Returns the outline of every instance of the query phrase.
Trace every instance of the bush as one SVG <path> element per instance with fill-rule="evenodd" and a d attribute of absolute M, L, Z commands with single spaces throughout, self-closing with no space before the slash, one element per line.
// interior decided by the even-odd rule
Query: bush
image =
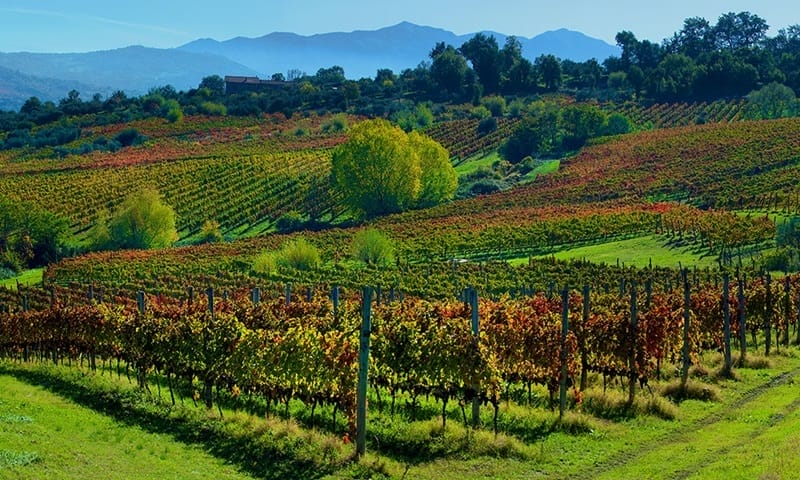
<path fill-rule="evenodd" d="M 477 132 L 479 136 L 483 136 L 488 134 L 497 130 L 498 126 L 497 121 L 495 117 L 488 117 L 479 121 L 477 128 Z"/>
<path fill-rule="evenodd" d="M 391 264 L 394 260 L 394 248 L 390 239 L 379 231 L 373 228 L 369 228 L 358 233 L 354 236 L 351 248 L 353 256 L 358 260 L 363 262 L 368 265 L 383 266 Z"/>
<path fill-rule="evenodd" d="M 123 147 L 125 147 L 142 144 L 145 139 L 139 132 L 136 128 L 129 128 L 121 131 L 114 137 L 114 141 Z"/>
<path fill-rule="evenodd" d="M 227 115 L 227 109 L 225 105 L 218 103 L 207 101 L 201 103 L 199 108 L 200 112 L 208 115 L 217 116 L 223 116 Z"/>
<path fill-rule="evenodd" d="M 105 226 L 98 223 L 93 230 L 98 232 L 96 238 L 100 239 L 108 231 L 109 241 L 108 245 L 94 245 L 98 247 L 143 249 L 152 248 L 160 248 L 169 246 L 178 239 L 176 227 L 176 216 L 174 210 L 163 202 L 158 192 L 154 190 L 145 190 L 129 196 L 110 218 Z"/>
<path fill-rule="evenodd" d="M 342 133 L 346 131 L 348 127 L 347 117 L 343 114 L 337 114 L 325 121 L 321 126 L 321 131 L 325 133 Z"/>
<path fill-rule="evenodd" d="M 318 248 L 303 238 L 299 238 L 283 246 L 276 258 L 276 262 L 278 266 L 305 271 L 313 270 L 321 265 L 321 257 Z"/>
<path fill-rule="evenodd" d="M 277 270 L 277 252 L 268 252 L 263 252 L 256 256 L 253 262 L 252 268 L 254 272 L 265 275 L 270 275 Z"/>
<path fill-rule="evenodd" d="M 504 98 L 499 96 L 490 96 L 482 99 L 481 104 L 488 109 L 492 116 L 497 117 L 501 117 L 505 114 L 506 108 L 506 102 Z"/>
<path fill-rule="evenodd" d="M 491 112 L 483 105 L 478 106 L 473 108 L 470 112 L 470 116 L 475 119 L 481 120 L 492 116 Z"/>
<path fill-rule="evenodd" d="M 219 222 L 212 220 L 206 220 L 203 225 L 201 229 L 200 240 L 201 243 L 217 243 L 223 240 L 222 233 L 221 234 Z"/>
<path fill-rule="evenodd" d="M 305 224 L 302 216 L 299 212 L 292 211 L 284 214 L 276 220 L 275 226 L 277 233 L 290 233 L 301 230 Z"/>

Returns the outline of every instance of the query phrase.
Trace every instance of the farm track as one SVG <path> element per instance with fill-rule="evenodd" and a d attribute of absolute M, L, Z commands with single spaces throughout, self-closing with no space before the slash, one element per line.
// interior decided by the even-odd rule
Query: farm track
<path fill-rule="evenodd" d="M 636 462 L 645 456 L 667 446 L 679 443 L 686 443 L 694 432 L 701 428 L 710 426 L 725 420 L 730 413 L 756 401 L 771 389 L 787 384 L 800 374 L 800 368 L 773 376 L 766 382 L 745 392 L 740 398 L 724 408 L 684 425 L 673 431 L 660 437 L 656 438 L 645 444 L 634 446 L 635 450 L 627 450 L 619 452 L 594 468 L 571 474 L 569 478 L 593 479 Z M 768 423 L 760 426 L 752 431 L 753 435 L 749 435 L 742 441 L 724 448 L 716 453 L 720 455 L 750 441 L 756 436 L 776 425 L 789 414 L 800 409 L 800 398 L 779 412 L 773 415 Z M 704 465 L 695 463 L 688 468 L 682 469 L 664 477 L 679 480 L 688 478 L 700 471 Z"/>

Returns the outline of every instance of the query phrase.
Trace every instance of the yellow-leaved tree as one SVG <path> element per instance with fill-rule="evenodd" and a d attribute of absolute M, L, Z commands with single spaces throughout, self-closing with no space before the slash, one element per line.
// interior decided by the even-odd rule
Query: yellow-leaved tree
<path fill-rule="evenodd" d="M 347 141 L 335 148 L 332 159 L 332 183 L 334 188 L 340 192 L 344 201 L 356 215 L 369 217 L 402 211 L 410 208 L 431 206 L 454 197 L 457 186 L 457 176 L 450 162 L 447 150 L 429 137 L 415 132 L 408 134 L 398 127 L 383 119 L 377 119 L 361 122 L 350 129 Z"/>

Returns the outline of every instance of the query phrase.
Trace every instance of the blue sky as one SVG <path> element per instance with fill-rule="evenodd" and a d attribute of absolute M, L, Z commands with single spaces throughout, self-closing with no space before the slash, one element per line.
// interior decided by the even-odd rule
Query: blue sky
<path fill-rule="evenodd" d="M 420 24 L 444 28 L 461 34 L 484 30 L 491 30 L 527 37 L 562 27 L 577 30 L 612 43 L 616 32 L 630 29 L 638 38 L 659 41 L 680 29 L 685 18 L 699 16 L 714 23 L 721 13 L 747 11 L 763 17 L 772 28 L 770 35 L 789 25 L 800 24 L 800 2 L 785 0 L 733 1 L 672 0 L 660 2 L 637 0 L 493 0 L 404 0 L 387 2 L 376 0 L 228 0 L 214 2 L 179 0 L 120 0 L 1 0 L 0 5 L 0 52 L 79 52 L 117 48 L 132 45 L 165 48 L 178 46 L 198 38 L 225 40 L 238 36 L 256 37 L 275 31 L 289 31 L 306 34 L 381 28 L 405 20 Z"/>

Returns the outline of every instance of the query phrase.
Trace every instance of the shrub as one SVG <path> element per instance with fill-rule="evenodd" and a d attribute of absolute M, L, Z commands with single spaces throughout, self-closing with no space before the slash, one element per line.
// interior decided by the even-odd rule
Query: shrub
<path fill-rule="evenodd" d="M 321 258 L 318 248 L 303 238 L 299 238 L 283 246 L 279 252 L 276 261 L 277 265 L 298 270 L 306 271 L 316 269 L 321 263 Z"/>
<path fill-rule="evenodd" d="M 483 136 L 497 130 L 498 126 L 497 121 L 495 117 L 488 117 L 479 121 L 477 128 L 477 132 L 479 136 Z"/>
<path fill-rule="evenodd" d="M 110 248 L 132 248 L 136 249 L 159 248 L 170 246 L 178 237 L 176 226 L 176 216 L 174 210 L 163 202 L 158 192 L 154 190 L 144 190 L 128 197 L 123 203 L 111 216 L 106 226 L 96 225 L 97 231 L 102 232 L 107 229 L 110 236 Z"/>
<path fill-rule="evenodd" d="M 483 105 L 478 106 L 473 108 L 470 112 L 470 116 L 475 119 L 481 120 L 492 116 L 491 112 Z"/>
<path fill-rule="evenodd" d="M 223 116 L 227 115 L 227 109 L 225 105 L 218 103 L 207 101 L 201 103 L 199 108 L 200 112 L 204 113 L 208 115 L 217 116 Z"/>
<path fill-rule="evenodd" d="M 203 225 L 201 229 L 201 243 L 216 243 L 221 241 L 223 237 L 220 228 L 219 222 L 212 220 L 206 220 Z"/>
<path fill-rule="evenodd" d="M 346 131 L 348 127 L 347 117 L 343 114 L 337 114 L 325 121 L 321 126 L 322 132 L 327 133 L 342 133 Z"/>
<path fill-rule="evenodd" d="M 394 248 L 389 238 L 379 231 L 373 228 L 369 228 L 358 233 L 354 236 L 351 248 L 353 256 L 357 259 L 369 265 L 384 266 L 391 264 L 394 260 Z"/>
<path fill-rule="evenodd" d="M 506 102 L 504 98 L 499 96 L 493 95 L 482 99 L 481 104 L 488 109 L 492 116 L 497 117 L 501 117 L 505 114 L 506 108 Z"/>
<path fill-rule="evenodd" d="M 141 135 L 137 129 L 133 128 L 129 128 L 121 131 L 114 137 L 114 141 L 118 142 L 122 147 L 126 147 L 136 145 L 143 143 L 145 138 Z"/>
<path fill-rule="evenodd" d="M 253 271 L 260 274 L 270 275 L 277 270 L 277 252 L 271 252 L 267 251 L 261 253 L 255 257 L 252 267 Z"/>
<path fill-rule="evenodd" d="M 275 226 L 277 233 L 290 233 L 301 230 L 304 225 L 303 217 L 300 213 L 293 211 L 284 214 L 276 220 Z"/>

